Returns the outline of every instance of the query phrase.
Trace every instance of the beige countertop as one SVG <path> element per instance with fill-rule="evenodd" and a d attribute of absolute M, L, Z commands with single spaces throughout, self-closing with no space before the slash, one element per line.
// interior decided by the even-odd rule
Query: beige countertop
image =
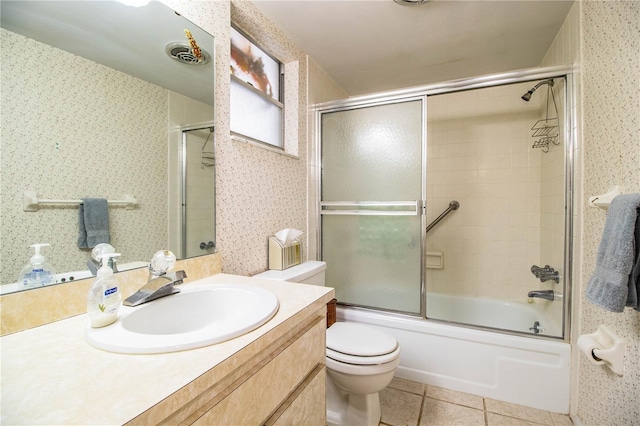
<path fill-rule="evenodd" d="M 1 425 L 31 424 L 124 424 L 180 390 L 187 389 L 192 382 L 206 373 L 220 378 L 280 336 L 279 330 L 289 328 L 296 315 L 302 315 L 304 310 L 318 310 L 333 298 L 333 290 L 329 288 L 222 274 L 218 274 L 192 283 L 240 284 L 253 285 L 270 290 L 277 296 L 280 306 L 275 316 L 258 329 L 232 340 L 202 348 L 172 353 L 149 355 L 130 355 L 107 352 L 90 346 L 83 338 L 89 318 L 84 314 L 0 338 L 1 364 Z M 174 405 L 178 408 L 183 401 L 176 401 Z"/>

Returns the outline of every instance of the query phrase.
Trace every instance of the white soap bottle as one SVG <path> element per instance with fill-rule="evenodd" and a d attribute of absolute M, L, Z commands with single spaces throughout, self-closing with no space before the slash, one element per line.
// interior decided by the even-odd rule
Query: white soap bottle
<path fill-rule="evenodd" d="M 26 289 L 40 287 L 56 283 L 56 273 L 52 266 L 47 262 L 45 258 L 40 252 L 41 247 L 50 246 L 46 243 L 32 244 L 30 247 L 34 248 L 35 254 L 31 257 L 29 262 L 21 270 L 18 279 L 18 283 L 21 287 Z"/>
<path fill-rule="evenodd" d="M 121 293 L 118 286 L 118 280 L 113 274 L 112 269 L 108 266 L 110 258 L 119 257 L 120 253 L 108 253 L 101 255 L 102 267 L 97 270 L 97 277 L 90 289 L 87 298 L 87 311 L 90 317 L 90 323 L 91 327 L 96 328 L 103 327 L 113 323 L 118 319 L 118 313 L 121 305 L 122 299 Z"/>

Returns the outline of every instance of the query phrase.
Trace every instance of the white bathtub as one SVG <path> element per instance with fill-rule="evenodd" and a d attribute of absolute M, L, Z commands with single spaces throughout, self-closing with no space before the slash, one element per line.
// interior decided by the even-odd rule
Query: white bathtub
<path fill-rule="evenodd" d="M 402 378 L 454 390 L 558 413 L 568 414 L 570 396 L 570 344 L 560 341 L 526 337 L 468 328 L 408 316 L 354 308 L 337 307 L 337 317 L 338 321 L 350 321 L 374 325 L 394 336 L 400 344 L 401 350 L 400 364 L 395 376 Z"/>
<path fill-rule="evenodd" d="M 454 296 L 429 292 L 427 296 L 427 317 L 448 321 L 494 328 L 503 329 L 527 333 L 532 333 L 531 329 L 537 320 L 544 330 L 541 334 L 554 337 L 562 337 L 561 327 L 547 316 L 541 304 L 528 304 L 520 302 L 504 301 L 495 299 Z"/>

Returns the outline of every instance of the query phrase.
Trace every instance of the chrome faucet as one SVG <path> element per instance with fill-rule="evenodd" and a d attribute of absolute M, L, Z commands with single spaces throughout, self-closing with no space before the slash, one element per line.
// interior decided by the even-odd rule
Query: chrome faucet
<path fill-rule="evenodd" d="M 528 297 L 531 298 L 540 298 L 548 300 L 553 301 L 555 297 L 554 291 L 552 290 L 534 290 L 528 292 Z"/>
<path fill-rule="evenodd" d="M 96 276 L 98 269 L 102 266 L 101 261 L 102 255 L 109 253 L 115 253 L 115 248 L 111 245 L 107 243 L 100 243 L 94 247 L 91 253 L 91 257 L 86 263 L 87 267 L 93 276 Z M 118 271 L 115 257 L 113 257 L 108 259 L 108 265 L 114 273 Z"/>
<path fill-rule="evenodd" d="M 182 283 L 187 276 L 184 270 L 182 270 L 171 273 L 166 272 L 175 265 L 176 257 L 170 250 L 162 250 L 154 254 L 149 266 L 149 275 L 146 284 L 123 302 L 124 306 L 137 306 L 168 295 L 179 293 L 180 289 L 174 287 Z"/>
<path fill-rule="evenodd" d="M 151 279 L 141 288 L 123 302 L 124 306 L 137 306 L 168 295 L 179 293 L 180 289 L 174 286 L 181 284 L 187 276 L 184 270 L 180 270 L 175 272 L 161 275 Z M 150 274 L 150 278 L 154 275 Z"/>
<path fill-rule="evenodd" d="M 549 265 L 545 265 L 545 267 L 540 267 L 536 265 L 531 266 L 531 271 L 541 282 L 545 282 L 549 280 L 552 280 L 559 284 L 559 272 L 555 270 L 551 267 Z"/>
<path fill-rule="evenodd" d="M 98 270 L 101 266 L 100 262 L 92 258 L 86 262 L 87 267 L 93 276 L 96 276 Z M 114 273 L 118 272 L 116 260 L 115 258 L 110 258 L 108 261 L 108 266 L 112 269 Z"/>

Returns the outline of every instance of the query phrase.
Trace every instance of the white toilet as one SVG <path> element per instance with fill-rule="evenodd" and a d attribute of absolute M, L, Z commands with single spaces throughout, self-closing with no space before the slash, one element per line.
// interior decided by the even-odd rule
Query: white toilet
<path fill-rule="evenodd" d="M 327 378 L 326 387 L 327 409 L 327 425 L 332 426 L 378 426 L 381 416 L 379 394 L 392 380 L 399 361 L 400 350 L 396 339 L 372 326 L 356 323 L 337 322 L 328 329 L 326 335 L 326 356 Z M 254 276 L 265 279 L 295 282 L 325 286 L 326 262 L 309 261 L 282 271 L 271 270 Z"/>

